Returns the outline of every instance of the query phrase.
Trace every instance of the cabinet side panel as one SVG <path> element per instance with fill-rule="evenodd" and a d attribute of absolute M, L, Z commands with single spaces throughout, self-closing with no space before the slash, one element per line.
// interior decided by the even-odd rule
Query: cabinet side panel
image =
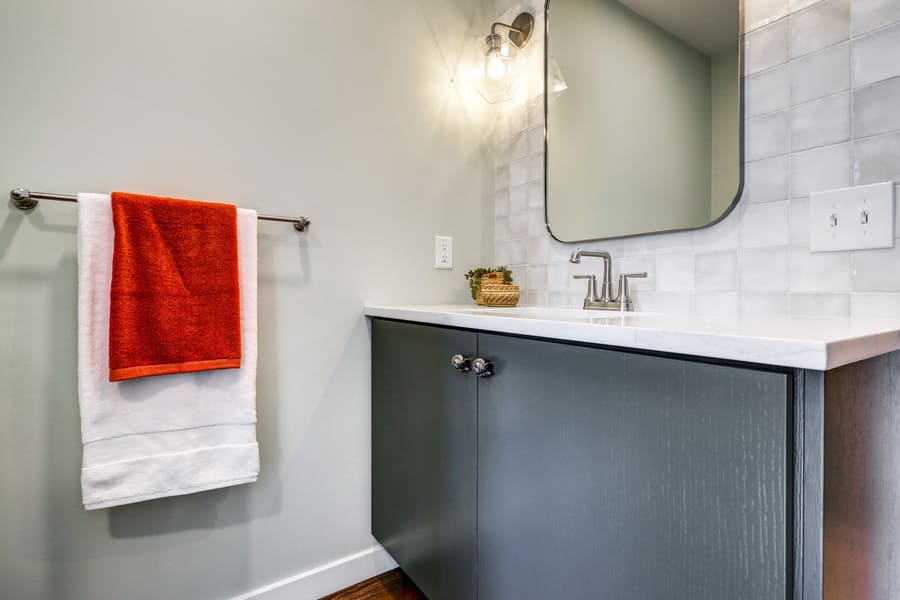
<path fill-rule="evenodd" d="M 900 595 L 900 352 L 849 365 L 827 373 L 825 379 L 825 458 L 824 537 L 824 597 L 828 600 L 870 600 L 896 598 Z"/>
<path fill-rule="evenodd" d="M 372 533 L 430 600 L 466 600 L 475 598 L 476 438 L 476 383 L 473 375 L 455 372 L 449 360 L 457 352 L 473 358 L 476 346 L 475 334 L 433 327 L 379 320 L 372 322 L 373 365 L 372 446 Z"/>
<path fill-rule="evenodd" d="M 795 521 L 795 599 L 800 600 L 823 600 L 823 501 L 824 489 L 825 373 L 799 370 L 796 375 L 795 434 L 796 462 L 795 467 Z"/>
<path fill-rule="evenodd" d="M 494 600 L 534 600 L 552 598 L 738 600 L 785 599 L 790 570 L 787 564 L 789 448 L 789 375 L 532 340 L 480 335 L 480 354 L 495 361 L 496 376 L 479 384 L 479 598 Z"/>

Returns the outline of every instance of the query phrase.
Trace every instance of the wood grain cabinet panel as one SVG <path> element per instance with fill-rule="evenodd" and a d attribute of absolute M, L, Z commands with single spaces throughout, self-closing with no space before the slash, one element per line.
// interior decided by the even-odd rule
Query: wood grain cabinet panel
<path fill-rule="evenodd" d="M 793 372 L 721 364 L 375 319 L 373 323 L 373 534 L 431 600 L 545 600 L 549 598 L 621 600 L 772 600 L 793 597 Z M 456 352 L 493 361 L 495 376 L 483 379 L 454 371 L 449 358 Z"/>
<path fill-rule="evenodd" d="M 547 342 L 480 334 L 479 353 L 496 361 L 496 376 L 479 382 L 478 459 L 478 597 L 484 599 L 614 599 L 757 600 L 786 598 L 787 566 L 789 442 L 788 397 L 789 374 L 770 372 Z"/>

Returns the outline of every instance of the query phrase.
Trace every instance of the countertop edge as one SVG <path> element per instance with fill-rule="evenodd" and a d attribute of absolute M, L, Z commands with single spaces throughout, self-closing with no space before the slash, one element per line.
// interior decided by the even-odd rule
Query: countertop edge
<path fill-rule="evenodd" d="M 552 335 L 546 331 L 547 322 L 499 316 L 447 312 L 438 307 L 433 309 L 375 306 L 365 306 L 365 316 L 392 319 L 427 324 L 470 329 L 492 333 L 520 335 L 550 340 L 588 343 L 627 349 L 658 352 L 779 367 L 824 371 L 900 349 L 900 332 L 887 332 L 834 342 L 782 339 L 725 334 L 719 334 L 595 325 L 552 320 L 555 329 Z M 729 344 L 734 345 L 734 349 L 723 347 Z"/>

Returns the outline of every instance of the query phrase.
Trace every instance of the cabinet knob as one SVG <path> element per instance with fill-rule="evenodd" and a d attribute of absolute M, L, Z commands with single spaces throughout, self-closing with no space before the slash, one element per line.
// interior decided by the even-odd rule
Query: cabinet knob
<path fill-rule="evenodd" d="M 457 371 L 462 372 L 466 372 L 470 371 L 470 359 L 461 354 L 455 354 L 451 359 L 451 364 Z"/>
<path fill-rule="evenodd" d="M 476 358 L 472 365 L 475 374 L 480 378 L 485 378 L 493 376 L 493 363 L 482 358 Z"/>

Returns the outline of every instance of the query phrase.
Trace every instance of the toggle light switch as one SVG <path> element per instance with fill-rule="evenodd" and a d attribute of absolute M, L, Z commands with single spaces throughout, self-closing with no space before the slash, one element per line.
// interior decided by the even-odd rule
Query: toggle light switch
<path fill-rule="evenodd" d="M 894 246 L 895 211 L 894 188 L 893 181 L 877 184 L 813 193 L 810 199 L 810 251 L 817 252 L 890 248 Z"/>

